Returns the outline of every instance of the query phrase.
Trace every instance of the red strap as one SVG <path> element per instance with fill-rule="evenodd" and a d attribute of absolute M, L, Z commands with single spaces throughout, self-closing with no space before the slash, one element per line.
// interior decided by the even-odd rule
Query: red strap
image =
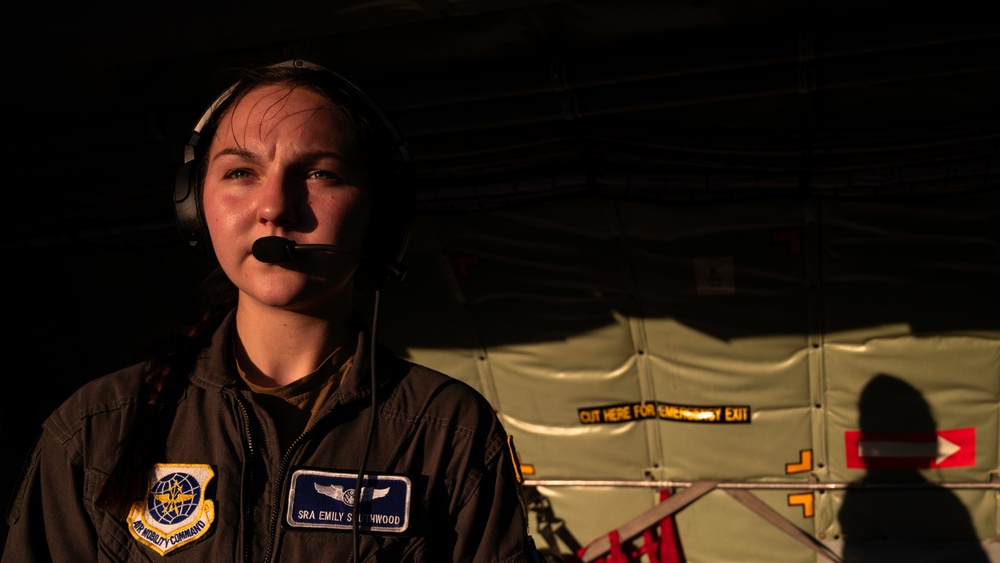
<path fill-rule="evenodd" d="M 619 534 L 617 530 L 613 530 L 609 533 L 610 545 L 610 552 L 606 563 L 629 563 L 628 558 L 623 551 L 621 546 Z"/>
<path fill-rule="evenodd" d="M 683 563 L 681 556 L 679 542 L 679 537 L 674 522 L 673 515 L 669 515 L 660 521 L 660 538 L 659 563 Z M 669 489 L 662 489 L 660 492 L 660 501 L 662 502 L 669 498 L 670 494 Z"/>
<path fill-rule="evenodd" d="M 679 542 L 679 538 L 672 515 L 668 515 L 659 522 L 659 539 L 651 528 L 643 531 L 643 544 L 641 548 L 631 548 L 628 553 L 623 549 L 618 530 L 612 530 L 608 535 L 610 546 L 610 551 L 606 556 L 595 559 L 592 563 L 630 563 L 643 554 L 648 555 L 648 563 L 683 563 Z M 669 489 L 661 489 L 660 494 L 660 502 L 664 501 L 670 497 Z M 576 560 L 580 560 L 587 549 L 584 545 L 576 554 Z"/>
<path fill-rule="evenodd" d="M 644 539 L 642 548 L 636 554 L 642 554 L 644 553 L 648 555 L 649 563 L 660 563 L 660 559 L 657 554 L 659 550 L 659 543 L 652 529 L 648 529 L 643 532 L 643 537 Z"/>

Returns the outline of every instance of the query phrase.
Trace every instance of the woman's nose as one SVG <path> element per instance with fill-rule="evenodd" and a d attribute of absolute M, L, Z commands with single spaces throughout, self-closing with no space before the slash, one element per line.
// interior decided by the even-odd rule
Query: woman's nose
<path fill-rule="evenodd" d="M 278 175 L 272 175 L 267 178 L 261 187 L 260 198 L 258 209 L 258 218 L 261 223 L 272 223 L 276 225 L 285 226 L 294 224 L 298 219 L 295 187 L 285 177 Z"/>

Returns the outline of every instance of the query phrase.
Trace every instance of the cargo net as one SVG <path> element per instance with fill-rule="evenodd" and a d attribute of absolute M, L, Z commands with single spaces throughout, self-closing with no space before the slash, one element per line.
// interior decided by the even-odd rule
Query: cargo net
<path fill-rule="evenodd" d="M 568 529 L 562 519 L 556 516 L 548 500 L 533 487 L 526 487 L 525 491 L 529 507 L 536 515 L 538 532 L 545 540 L 548 547 L 538 550 L 546 563 L 631 563 L 635 562 L 654 563 L 681 563 L 685 562 L 672 513 L 642 531 L 640 535 L 631 539 L 622 538 L 618 529 L 610 531 L 605 538 L 583 547 Z M 661 489 L 659 494 L 661 503 L 670 497 L 669 489 Z M 561 551 L 560 545 L 565 546 L 569 553 Z M 595 543 L 600 545 L 595 550 Z"/>

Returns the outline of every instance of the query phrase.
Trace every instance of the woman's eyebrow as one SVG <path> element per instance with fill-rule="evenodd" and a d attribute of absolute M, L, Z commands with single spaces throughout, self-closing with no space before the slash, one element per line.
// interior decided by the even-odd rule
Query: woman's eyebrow
<path fill-rule="evenodd" d="M 298 155 L 298 160 L 307 161 L 315 161 L 330 158 L 342 162 L 350 162 L 350 159 L 340 152 L 334 151 L 319 150 L 315 151 L 308 151 Z M 222 156 L 235 156 L 245 160 L 253 161 L 257 161 L 258 157 L 251 151 L 242 147 L 228 147 L 221 150 L 212 156 L 212 160 Z"/>
<path fill-rule="evenodd" d="M 343 162 L 348 162 L 351 160 L 341 152 L 326 150 L 315 150 L 313 151 L 306 151 L 299 154 L 297 159 L 304 161 L 316 161 L 326 159 L 332 159 Z"/>
<path fill-rule="evenodd" d="M 230 147 L 222 149 L 211 157 L 212 161 L 222 156 L 235 156 L 245 160 L 256 161 L 257 159 L 255 154 L 245 148 L 236 146 L 238 147 Z"/>

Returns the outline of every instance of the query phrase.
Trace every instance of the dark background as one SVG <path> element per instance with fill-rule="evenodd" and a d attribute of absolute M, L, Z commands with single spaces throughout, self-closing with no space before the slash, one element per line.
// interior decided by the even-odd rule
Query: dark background
<path fill-rule="evenodd" d="M 419 213 L 468 213 L 583 194 L 663 202 L 734 198 L 770 193 L 815 195 L 814 175 L 836 171 L 874 178 L 900 166 L 930 165 L 936 171 L 915 180 L 884 178 L 853 187 L 858 195 L 997 189 L 1000 33 L 984 2 L 794 1 L 477 1 L 418 0 L 399 3 L 365 2 L 134 3 L 128 6 L 30 3 L 12 7 L 5 16 L 7 224 L 0 246 L 8 258 L 3 275 L 8 293 L 4 351 L 8 385 L 0 404 L 0 447 L 4 457 L 1 492 L 6 499 L 41 420 L 76 387 L 96 376 L 140 358 L 148 340 L 172 327 L 191 288 L 203 273 L 204 259 L 181 242 L 174 228 L 171 191 L 182 148 L 195 120 L 222 86 L 216 72 L 230 64 L 297 57 L 315 60 L 354 78 L 383 105 L 409 143 L 419 174 Z M 651 185 L 620 178 L 680 178 Z M 558 179 L 576 174 L 586 181 L 562 184 Z"/>

